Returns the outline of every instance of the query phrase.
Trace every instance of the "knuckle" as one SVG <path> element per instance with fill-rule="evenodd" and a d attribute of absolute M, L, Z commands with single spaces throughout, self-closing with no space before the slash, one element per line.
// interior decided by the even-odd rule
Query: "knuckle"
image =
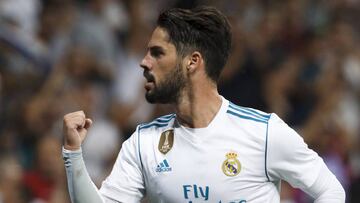
<path fill-rule="evenodd" d="M 71 123 L 68 119 L 64 119 L 64 124 L 67 128 L 68 127 L 72 124 Z"/>
<path fill-rule="evenodd" d="M 69 118 L 66 116 L 64 116 L 63 121 L 64 123 L 68 123 Z"/>
<path fill-rule="evenodd" d="M 75 112 L 69 113 L 65 115 L 64 114 L 63 120 L 64 126 L 69 127 L 70 127 L 70 128 L 78 123 L 84 122 L 82 121 L 85 120 L 85 113 L 82 111 L 77 111 Z"/>
<path fill-rule="evenodd" d="M 74 112 L 80 115 L 85 115 L 84 111 L 83 110 L 79 110 L 81 111 Z"/>

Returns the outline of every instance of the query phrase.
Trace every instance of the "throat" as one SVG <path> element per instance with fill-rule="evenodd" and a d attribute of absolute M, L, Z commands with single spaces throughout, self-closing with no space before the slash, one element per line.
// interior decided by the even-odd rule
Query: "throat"
<path fill-rule="evenodd" d="M 194 101 L 192 102 L 184 102 L 180 105 L 177 105 L 176 109 L 177 119 L 180 124 L 185 127 L 192 128 L 205 128 L 209 126 L 210 124 L 214 119 L 220 110 L 222 103 L 222 99 L 220 95 L 219 95 L 211 100 L 210 100 L 199 102 Z"/>

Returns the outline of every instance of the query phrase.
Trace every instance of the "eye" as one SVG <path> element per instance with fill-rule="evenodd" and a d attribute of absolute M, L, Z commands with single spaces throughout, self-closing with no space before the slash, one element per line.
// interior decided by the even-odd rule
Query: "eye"
<path fill-rule="evenodd" d="M 161 52 L 163 51 L 158 50 L 154 50 L 149 53 L 153 56 L 153 57 L 158 58 L 165 53 Z"/>
<path fill-rule="evenodd" d="M 161 56 L 165 54 L 165 53 L 161 47 L 155 46 L 156 47 L 151 47 L 150 49 L 150 53 L 152 57 L 156 58 L 160 58 Z"/>

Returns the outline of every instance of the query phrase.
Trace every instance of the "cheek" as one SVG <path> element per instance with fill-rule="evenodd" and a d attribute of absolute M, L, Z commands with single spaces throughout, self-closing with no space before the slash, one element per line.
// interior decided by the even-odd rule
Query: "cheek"
<path fill-rule="evenodd" d="M 155 66 L 154 67 L 152 70 L 153 71 L 151 71 L 155 81 L 156 82 L 162 81 L 164 77 L 166 74 L 165 75 L 166 71 L 166 70 L 163 64 L 159 63 L 161 64 L 158 64 Z"/>
<path fill-rule="evenodd" d="M 154 76 L 157 81 L 162 81 L 163 79 L 177 68 L 181 67 L 181 62 L 178 62 L 175 56 L 166 56 L 162 58 L 157 60 L 154 60 L 153 63 L 153 67 L 152 71 Z"/>

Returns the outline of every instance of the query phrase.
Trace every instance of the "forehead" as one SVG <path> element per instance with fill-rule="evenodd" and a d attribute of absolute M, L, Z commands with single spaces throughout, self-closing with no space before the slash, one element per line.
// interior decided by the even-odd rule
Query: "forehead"
<path fill-rule="evenodd" d="M 169 41 L 169 37 L 168 33 L 165 29 L 158 27 L 156 27 L 152 34 L 151 38 L 148 44 L 148 48 L 154 47 L 156 46 L 161 47 L 165 49 L 169 49 L 174 48 L 175 50 L 175 46 Z"/>

